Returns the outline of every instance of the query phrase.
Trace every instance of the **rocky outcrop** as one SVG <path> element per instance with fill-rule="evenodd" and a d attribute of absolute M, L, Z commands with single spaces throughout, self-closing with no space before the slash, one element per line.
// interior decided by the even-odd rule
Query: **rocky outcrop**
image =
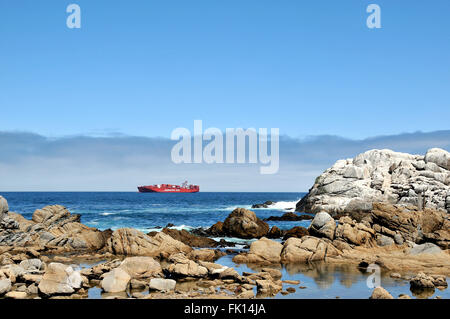
<path fill-rule="evenodd" d="M 247 253 L 236 255 L 233 259 L 234 262 L 239 263 L 252 263 L 265 264 L 280 263 L 281 259 L 280 255 L 284 245 L 264 237 L 256 241 L 251 244 L 249 252 Z"/>
<path fill-rule="evenodd" d="M 35 211 L 31 220 L 27 220 L 22 216 L 18 214 L 10 212 L 3 217 L 3 226 L 0 230 L 0 245 L 13 246 L 31 246 L 62 247 L 74 250 L 99 250 L 105 246 L 106 241 L 110 234 L 110 231 L 102 231 L 83 225 L 80 221 L 80 215 L 72 214 L 64 207 L 59 205 L 51 205 Z"/>
<path fill-rule="evenodd" d="M 296 206 L 297 211 L 317 213 L 321 211 L 325 211 L 331 214 L 355 212 L 366 212 L 371 210 L 373 202 L 387 202 L 392 204 L 409 205 L 414 205 L 420 208 L 425 207 L 450 211 L 450 172 L 449 163 L 450 153 L 441 149 L 430 149 L 425 156 L 400 153 L 389 150 L 371 150 L 359 155 L 352 159 L 340 160 L 318 177 L 309 192 Z"/>
<path fill-rule="evenodd" d="M 219 222 L 211 227 L 208 232 L 217 236 L 226 236 L 242 238 L 247 239 L 256 238 L 260 238 L 264 236 L 269 232 L 269 228 L 268 224 L 256 217 L 255 213 L 249 210 L 242 208 L 236 208 L 225 220 L 223 224 Z"/>
<path fill-rule="evenodd" d="M 393 205 L 382 203 L 373 203 L 373 209 L 370 214 L 370 221 L 373 229 L 378 233 L 390 237 L 399 244 L 408 241 L 419 244 L 426 242 L 434 243 L 445 249 L 450 248 L 450 221 L 446 212 L 441 210 L 429 209 L 419 210 L 415 207 L 405 207 L 397 205 Z"/>
<path fill-rule="evenodd" d="M 172 254 L 182 252 L 189 253 L 192 249 L 192 248 L 164 233 L 159 233 L 152 237 L 149 236 L 135 229 L 127 228 L 122 228 L 113 232 L 107 244 L 108 249 L 112 254 L 121 255 L 142 256 L 161 257 L 165 258 Z"/>

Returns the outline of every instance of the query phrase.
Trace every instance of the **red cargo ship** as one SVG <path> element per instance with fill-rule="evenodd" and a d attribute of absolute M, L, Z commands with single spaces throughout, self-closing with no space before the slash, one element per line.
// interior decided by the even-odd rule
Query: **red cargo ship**
<path fill-rule="evenodd" d="M 188 185 L 188 181 L 185 181 L 181 186 L 179 185 L 163 184 L 144 186 L 138 186 L 138 191 L 142 193 L 150 192 L 165 193 L 192 193 L 199 192 L 199 186 L 197 185 Z"/>

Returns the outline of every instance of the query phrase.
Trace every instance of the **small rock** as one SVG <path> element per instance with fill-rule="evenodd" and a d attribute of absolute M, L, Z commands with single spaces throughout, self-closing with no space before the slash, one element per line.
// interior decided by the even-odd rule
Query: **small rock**
<path fill-rule="evenodd" d="M 285 290 L 290 293 L 293 293 L 297 290 L 293 287 L 289 287 Z"/>

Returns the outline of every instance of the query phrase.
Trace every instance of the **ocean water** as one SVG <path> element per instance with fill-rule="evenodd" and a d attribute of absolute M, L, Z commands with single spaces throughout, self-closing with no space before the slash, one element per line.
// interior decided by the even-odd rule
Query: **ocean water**
<path fill-rule="evenodd" d="M 124 227 L 135 228 L 144 232 L 148 232 L 165 226 L 169 223 L 174 224 L 176 228 L 190 229 L 200 227 L 209 227 L 218 221 L 223 221 L 237 206 L 250 209 L 252 204 L 264 202 L 268 200 L 278 202 L 270 208 L 253 210 L 260 219 L 272 216 L 279 216 L 288 211 L 292 211 L 296 203 L 306 193 L 248 193 L 228 192 L 170 193 L 106 192 L 4 192 L 0 194 L 8 200 L 10 211 L 19 213 L 30 219 L 34 211 L 47 205 L 58 204 L 65 206 L 72 213 L 80 214 L 82 223 L 103 230 L 108 228 L 113 230 Z M 307 227 L 310 221 L 300 221 L 298 222 L 269 222 L 269 226 L 276 225 L 282 229 L 288 229 L 298 225 Z"/>

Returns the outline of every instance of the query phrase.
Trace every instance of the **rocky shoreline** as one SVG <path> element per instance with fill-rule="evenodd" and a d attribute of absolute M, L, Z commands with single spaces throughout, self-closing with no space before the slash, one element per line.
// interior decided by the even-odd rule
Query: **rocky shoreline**
<path fill-rule="evenodd" d="M 234 209 L 225 220 L 218 222 L 207 229 L 198 229 L 191 232 L 166 227 L 160 231 L 146 234 L 131 228 L 103 231 L 81 224 L 80 215 L 72 214 L 64 207 L 59 205 L 47 206 L 34 212 L 31 221 L 9 210 L 7 200 L 0 196 L 0 298 L 87 298 L 89 289 L 100 288 L 108 298 L 246 298 L 267 297 L 294 292 L 291 281 L 283 279 L 280 268 L 319 262 L 331 265 L 342 264 L 365 270 L 370 265 L 377 265 L 392 276 L 409 282 L 412 290 L 447 289 L 446 277 L 450 275 L 450 225 L 448 199 L 450 155 L 447 151 L 432 149 L 424 158 L 385 150 L 366 152 L 352 160 L 340 161 L 318 178 L 307 196 L 297 204 L 297 209 L 315 215 L 286 213 L 268 220 L 298 221 L 304 219 L 312 220 L 308 228 L 298 226 L 282 231 L 275 226 L 271 228 L 252 211 L 242 208 Z M 233 245 L 225 240 L 218 242 L 208 237 L 234 237 L 254 240 L 248 248 L 237 253 L 223 248 Z M 233 268 L 216 263 L 217 259 L 233 253 L 233 263 L 251 265 L 258 271 L 240 273 Z M 394 298 L 387 291 L 380 287 L 373 290 L 372 298 Z M 84 263 L 91 265 L 80 269 L 76 266 Z"/>

